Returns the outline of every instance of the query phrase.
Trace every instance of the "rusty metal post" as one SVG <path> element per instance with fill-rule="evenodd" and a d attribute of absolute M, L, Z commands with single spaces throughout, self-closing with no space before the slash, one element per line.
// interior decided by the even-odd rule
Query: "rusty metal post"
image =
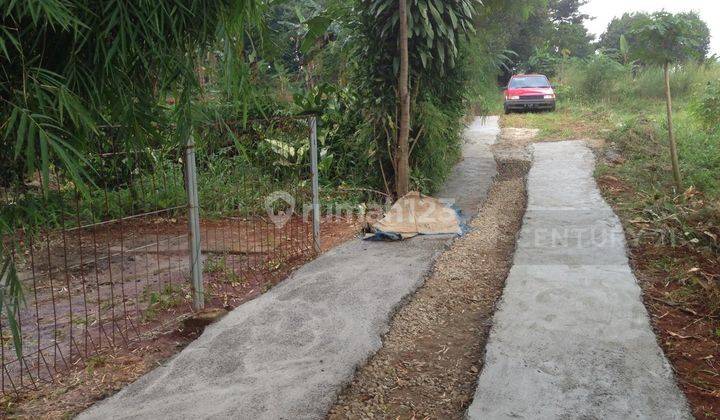
<path fill-rule="evenodd" d="M 191 275 L 193 287 L 193 306 L 196 311 L 204 310 L 204 287 L 202 273 L 201 245 L 198 190 L 197 183 L 197 175 L 195 155 L 195 143 L 193 135 L 191 133 L 188 138 L 186 149 L 186 177 L 188 202 L 189 238 L 189 251 Z"/>
<path fill-rule="evenodd" d="M 320 237 L 320 217 L 319 184 L 318 157 L 317 134 L 317 116 L 312 116 L 309 121 L 310 127 L 311 162 L 312 178 L 312 197 L 313 219 L 313 246 L 316 253 L 319 254 L 321 250 Z"/>

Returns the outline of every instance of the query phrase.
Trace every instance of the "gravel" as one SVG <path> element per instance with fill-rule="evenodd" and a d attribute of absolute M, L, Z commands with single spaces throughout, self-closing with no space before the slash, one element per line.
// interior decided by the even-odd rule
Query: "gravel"
<path fill-rule="evenodd" d="M 478 373 L 481 369 L 485 344 L 497 300 L 501 294 L 512 260 L 517 235 L 526 204 L 525 175 L 528 169 L 528 162 L 512 161 L 498 161 L 499 173 L 482 208 L 471 224 L 472 231 L 454 243 L 437 261 L 432 274 L 407 304 L 398 311 L 384 340 L 384 345 L 357 373 L 353 381 L 339 397 L 329 415 L 330 419 L 352 418 L 399 417 L 462 418 L 473 396 Z"/>

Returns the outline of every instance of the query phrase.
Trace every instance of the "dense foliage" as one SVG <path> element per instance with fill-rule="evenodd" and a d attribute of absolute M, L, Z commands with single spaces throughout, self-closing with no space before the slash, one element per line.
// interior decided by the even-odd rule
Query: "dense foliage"
<path fill-rule="evenodd" d="M 197 88 L 195 65 L 196 52 L 209 45 L 220 31 L 227 42 L 242 34 L 242 24 L 256 12 L 253 1 L 182 1 L 176 0 L 112 2 L 98 1 L 29 0 L 25 1 L 5 0 L 2 6 L 0 48 L 3 72 L 0 76 L 0 113 L 2 117 L 2 160 L 14 164 L 3 168 L 3 181 L 7 182 L 40 169 L 46 185 L 51 162 L 63 168 L 76 180 L 80 180 L 82 151 L 94 141 L 101 141 L 108 136 L 97 136 L 104 127 L 114 126 L 114 136 L 129 143 L 140 144 L 159 136 L 158 129 L 166 117 L 162 104 L 165 95 L 174 95 L 181 103 L 177 110 L 182 112 Z M 226 57 L 234 53 L 229 42 Z"/>
<path fill-rule="evenodd" d="M 682 62 L 692 59 L 699 60 L 703 59 L 707 56 L 709 45 L 709 30 L 707 25 L 694 13 L 673 14 L 665 12 L 658 12 L 649 16 L 647 20 L 633 26 L 629 34 L 633 42 L 629 45 L 633 55 L 644 62 L 652 64 L 660 64 Z"/>
<path fill-rule="evenodd" d="M 704 59 L 709 55 L 710 33 L 708 26 L 697 13 L 692 12 L 673 15 L 665 12 L 660 12 L 655 14 L 641 13 L 627 13 L 620 17 L 612 19 L 607 29 L 601 36 L 597 44 L 598 49 L 619 59 L 626 62 L 628 57 L 634 60 L 645 58 L 645 53 L 652 47 L 656 40 L 665 37 L 659 32 L 665 32 L 664 28 L 669 25 L 677 27 L 682 24 L 685 39 L 692 44 L 687 47 L 687 55 L 697 59 Z M 666 38 L 663 42 L 669 42 Z M 627 45 L 623 48 L 623 42 Z"/>
<path fill-rule="evenodd" d="M 515 27 L 510 27 L 511 38 L 507 48 L 514 52 L 511 64 L 504 78 L 509 78 L 510 74 L 517 71 L 536 72 L 553 75 L 558 62 L 566 57 L 587 57 L 593 53 L 592 38 L 589 34 L 584 24 L 590 17 L 580 12 L 580 8 L 588 2 L 580 0 L 551 0 L 546 2 L 535 2 L 531 4 L 527 21 L 519 21 Z"/>
<path fill-rule="evenodd" d="M 463 102 L 467 80 L 465 69 L 468 52 L 466 48 L 469 36 L 473 30 L 472 21 L 478 3 L 472 0 L 449 1 L 409 1 L 408 19 L 409 33 L 411 107 L 413 113 L 411 134 L 412 142 L 411 149 L 418 158 L 412 160 L 413 178 L 416 187 L 433 190 L 458 157 L 459 124 L 464 113 Z M 359 64 L 353 80 L 362 101 L 357 104 L 368 122 L 363 131 L 371 136 L 367 141 L 377 143 L 377 153 L 386 184 L 391 182 L 395 169 L 396 156 L 392 155 L 398 127 L 396 94 L 397 76 L 399 66 L 397 50 L 398 23 L 396 2 L 392 0 L 360 1 L 358 9 L 356 56 Z"/>
<path fill-rule="evenodd" d="M 720 133 L 720 78 L 718 78 L 707 82 L 701 92 L 695 96 L 691 104 L 691 113 L 705 131 L 711 132 Z"/>
<path fill-rule="evenodd" d="M 228 62 L 236 53 L 234 44 L 243 33 L 243 24 L 255 15 L 257 4 L 252 1 L 187 1 L 173 0 L 112 2 L 88 0 L 5 0 L 0 3 L 0 119 L 0 186 L 15 193 L 27 188 L 26 181 L 38 172 L 44 195 L 49 196 L 51 171 L 72 179 L 77 186 L 94 183 L 104 176 L 101 165 L 94 167 L 88 159 L 88 151 L 99 152 L 115 149 L 115 142 L 125 143 L 130 150 L 161 138 L 168 119 L 174 121 L 181 136 L 187 132 L 192 114 L 192 100 L 197 94 L 196 54 L 206 48 L 220 36 L 226 46 L 224 56 Z M 14 316 L 22 299 L 22 291 L 13 264 L 4 256 L 5 234 L 23 221 L 0 216 L 0 251 L 3 255 L 0 274 L 0 311 L 6 310 L 18 354 L 21 350 Z M 3 200 L 2 216 L 33 210 L 33 204 Z M 47 206 L 38 206 L 35 216 L 49 220 L 54 219 Z M 166 97 L 173 97 L 177 105 L 171 110 L 163 106 Z"/>

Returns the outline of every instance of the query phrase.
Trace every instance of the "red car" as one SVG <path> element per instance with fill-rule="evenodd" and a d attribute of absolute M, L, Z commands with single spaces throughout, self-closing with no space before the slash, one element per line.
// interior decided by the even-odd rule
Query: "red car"
<path fill-rule="evenodd" d="M 523 74 L 512 76 L 507 87 L 504 92 L 505 97 L 504 108 L 506 114 L 518 110 L 545 110 L 554 111 L 556 108 L 556 95 L 548 79 L 545 75 L 537 74 Z"/>

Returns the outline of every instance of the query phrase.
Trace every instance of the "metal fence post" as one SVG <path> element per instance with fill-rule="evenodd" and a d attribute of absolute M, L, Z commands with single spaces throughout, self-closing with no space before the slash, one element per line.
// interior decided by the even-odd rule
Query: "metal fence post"
<path fill-rule="evenodd" d="M 193 288 L 193 306 L 196 311 L 204 310 L 204 287 L 202 275 L 201 243 L 200 230 L 198 189 L 197 184 L 197 175 L 195 153 L 195 144 L 194 137 L 191 133 L 188 138 L 186 149 L 186 175 L 188 202 L 189 237 L 190 265 Z"/>
<path fill-rule="evenodd" d="M 320 217 L 319 184 L 318 157 L 317 134 L 317 116 L 312 116 L 309 121 L 310 127 L 311 159 L 312 181 L 312 192 L 313 196 L 312 200 L 313 214 L 313 244 L 315 252 L 319 254 L 321 250 L 320 243 Z"/>

